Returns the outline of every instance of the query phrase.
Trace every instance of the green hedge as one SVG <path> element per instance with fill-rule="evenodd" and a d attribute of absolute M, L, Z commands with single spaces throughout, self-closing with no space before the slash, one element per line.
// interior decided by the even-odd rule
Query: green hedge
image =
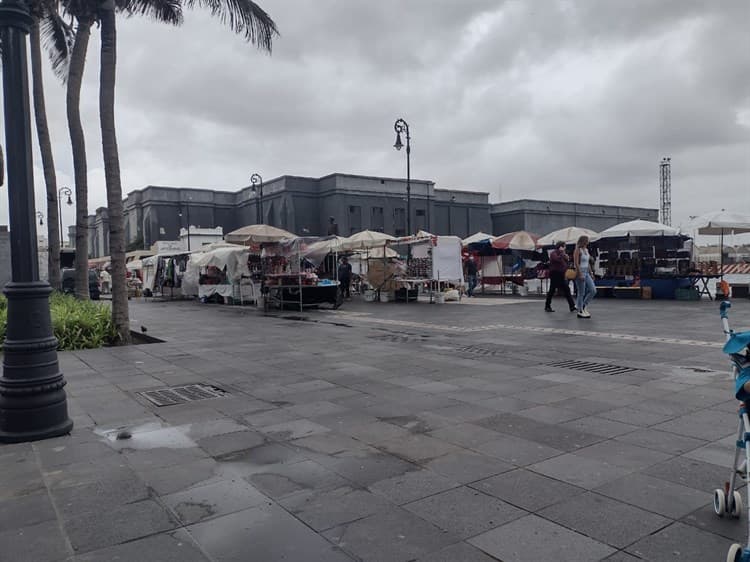
<path fill-rule="evenodd" d="M 53 293 L 50 298 L 50 309 L 54 335 L 59 340 L 58 350 L 68 350 L 91 349 L 113 344 L 117 341 L 118 335 L 112 322 L 110 308 L 106 304 L 89 301 L 79 301 L 72 296 L 58 293 Z M 7 318 L 7 302 L 5 297 L 0 297 L 0 346 L 5 341 Z"/>

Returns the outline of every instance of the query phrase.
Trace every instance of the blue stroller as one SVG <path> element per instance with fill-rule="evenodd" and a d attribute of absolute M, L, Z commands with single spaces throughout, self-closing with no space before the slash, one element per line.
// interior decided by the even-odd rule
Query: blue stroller
<path fill-rule="evenodd" d="M 750 482 L 750 383 L 750 371 L 750 331 L 742 332 L 735 332 L 729 328 L 728 311 L 732 304 L 725 300 L 719 308 L 724 332 L 727 338 L 723 351 L 730 356 L 735 384 L 735 396 L 740 402 L 738 411 L 739 421 L 733 469 L 729 482 L 725 483 L 723 488 L 719 488 L 714 491 L 714 511 L 720 517 L 728 515 L 739 519 L 743 509 L 742 496 L 736 489 L 737 474 L 741 474 Z M 750 562 L 750 518 L 749 516 L 748 543 L 745 547 L 737 543 L 731 545 L 726 558 L 726 562 Z M 748 491 L 748 503 L 750 506 L 750 485 Z M 741 461 L 741 452 L 744 448 L 744 457 Z"/>

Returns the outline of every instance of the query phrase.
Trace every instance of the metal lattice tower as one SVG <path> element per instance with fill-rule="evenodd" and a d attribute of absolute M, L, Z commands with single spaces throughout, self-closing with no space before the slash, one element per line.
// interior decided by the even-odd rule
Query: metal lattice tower
<path fill-rule="evenodd" d="M 660 223 L 671 226 L 671 158 L 665 156 L 660 163 Z"/>

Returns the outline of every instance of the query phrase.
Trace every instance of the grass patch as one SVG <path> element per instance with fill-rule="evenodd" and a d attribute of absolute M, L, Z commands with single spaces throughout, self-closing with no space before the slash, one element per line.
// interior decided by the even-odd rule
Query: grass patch
<path fill-rule="evenodd" d="M 54 335 L 58 341 L 58 350 L 65 351 L 96 348 L 115 344 L 118 340 L 118 336 L 111 319 L 111 310 L 106 304 L 89 301 L 76 300 L 73 296 L 54 292 L 50 297 L 50 311 Z M 0 346 L 4 343 L 6 334 L 7 320 L 7 301 L 5 297 L 0 297 Z"/>

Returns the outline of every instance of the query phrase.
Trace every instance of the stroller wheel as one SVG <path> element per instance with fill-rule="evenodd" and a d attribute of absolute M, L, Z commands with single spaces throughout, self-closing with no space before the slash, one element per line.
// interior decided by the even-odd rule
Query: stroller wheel
<path fill-rule="evenodd" d="M 727 554 L 726 562 L 741 562 L 743 555 L 743 550 L 740 544 L 734 543 L 730 548 Z"/>
<path fill-rule="evenodd" d="M 739 491 L 734 491 L 732 499 L 730 512 L 732 517 L 736 518 L 740 518 L 743 508 L 742 496 Z"/>
<path fill-rule="evenodd" d="M 714 500 L 713 502 L 715 514 L 722 518 L 726 514 L 726 498 L 724 490 L 720 489 L 714 489 Z"/>

